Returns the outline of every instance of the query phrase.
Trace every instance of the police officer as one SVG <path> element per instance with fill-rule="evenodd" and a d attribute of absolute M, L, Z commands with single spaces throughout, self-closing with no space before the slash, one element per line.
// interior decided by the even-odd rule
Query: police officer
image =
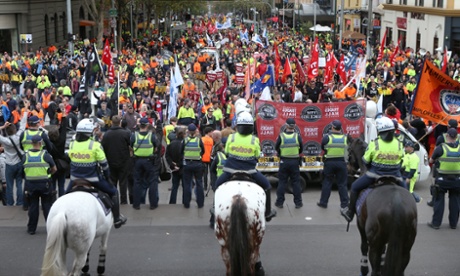
<path fill-rule="evenodd" d="M 370 186 L 377 179 L 381 176 L 391 175 L 401 179 L 401 174 L 400 170 L 404 152 L 402 143 L 395 137 L 395 127 L 393 121 L 387 117 L 382 117 L 375 120 L 378 135 L 377 139 L 370 142 L 363 157 L 363 161 L 369 168 L 367 172 L 355 181 L 353 183 L 351 189 L 349 206 L 341 209 L 341 213 L 349 223 L 352 221 L 355 213 L 356 202 L 360 191 Z M 402 178 L 398 184 L 402 186 Z"/>
<path fill-rule="evenodd" d="M 430 164 L 438 160 L 439 164 L 438 173 L 435 180 L 435 184 L 433 194 L 433 200 L 434 200 L 432 221 L 428 222 L 428 226 L 434 229 L 439 229 L 443 218 L 444 208 L 445 193 L 449 191 L 449 224 L 452 229 L 456 229 L 459 217 L 460 195 L 460 155 L 459 146 L 456 141 L 458 136 L 456 129 L 452 128 L 447 131 L 446 142 L 436 147 L 430 159 Z"/>
<path fill-rule="evenodd" d="M 198 136 L 197 127 L 193 124 L 188 124 L 188 136 L 185 140 L 183 144 L 182 150 L 184 158 L 183 169 L 183 176 L 182 180 L 183 184 L 183 203 L 185 208 L 190 208 L 190 202 L 192 198 L 192 183 L 195 179 L 196 191 L 196 197 L 198 208 L 202 208 L 204 205 L 203 173 L 203 165 L 201 159 L 204 152 L 204 146 L 202 140 Z"/>
<path fill-rule="evenodd" d="M 289 179 L 291 180 L 295 207 L 297 209 L 303 207 L 300 184 L 300 171 L 299 167 L 300 159 L 300 155 L 303 150 L 303 145 L 301 137 L 296 133 L 295 128 L 296 124 L 294 118 L 288 118 L 286 121 L 286 127 L 284 132 L 280 133 L 275 144 L 275 148 L 280 159 L 279 173 L 278 175 L 279 181 L 276 194 L 277 194 L 277 198 L 275 204 L 278 208 L 283 208 L 285 197 L 285 188 Z"/>
<path fill-rule="evenodd" d="M 216 181 L 216 189 L 222 184 L 229 180 L 235 172 L 244 171 L 251 175 L 255 182 L 265 190 L 266 198 L 266 208 L 265 215 L 266 221 L 270 221 L 276 215 L 276 211 L 271 209 L 271 196 L 270 192 L 271 186 L 269 182 L 262 173 L 259 172 L 255 169 L 260 155 L 260 146 L 259 139 L 253 135 L 254 127 L 254 120 L 251 114 L 246 111 L 239 113 L 236 120 L 237 128 L 237 133 L 231 134 L 228 138 L 225 149 L 228 158 L 223 169 L 223 173 Z"/>
<path fill-rule="evenodd" d="M 29 195 L 29 202 L 30 204 L 28 212 L 29 220 L 27 226 L 27 232 L 31 235 L 35 234 L 39 217 L 39 208 L 40 198 L 44 216 L 46 222 L 52 203 L 52 189 L 50 180 L 51 174 L 55 173 L 57 169 L 52 157 L 46 150 L 42 150 L 42 136 L 36 135 L 31 138 L 32 148 L 28 151 L 27 151 L 23 157 L 23 164 L 25 176 L 25 186 Z"/>
<path fill-rule="evenodd" d="M 133 198 L 133 209 L 139 210 L 144 188 L 142 184 L 145 180 L 149 189 L 149 195 L 150 209 L 152 210 L 158 207 L 158 183 L 155 179 L 154 175 L 155 173 L 155 169 L 153 165 L 155 149 L 157 145 L 155 134 L 149 131 L 149 122 L 147 118 L 141 118 L 139 121 L 139 131 L 132 134 L 131 139 L 131 147 L 133 148 L 134 162 L 134 175 Z"/>
<path fill-rule="evenodd" d="M 226 156 L 224 151 L 227 140 L 227 137 L 224 137 L 219 144 L 217 149 L 216 150 L 215 158 L 213 160 L 211 166 L 211 179 L 215 179 L 211 184 L 213 191 L 217 190 L 216 189 L 215 182 L 223 173 L 223 170 L 227 160 L 227 156 Z M 210 210 L 211 215 L 210 220 L 210 226 L 213 230 L 214 228 L 215 217 L 214 214 L 214 205 Z"/>
<path fill-rule="evenodd" d="M 67 192 L 71 192 L 73 181 L 78 180 L 84 180 L 88 182 L 96 188 L 107 194 L 111 197 L 113 203 L 112 212 L 114 219 L 114 224 L 115 228 L 120 228 L 128 220 L 120 214 L 119 205 L 118 190 L 106 180 L 109 179 L 109 169 L 105 154 L 100 143 L 92 139 L 93 132 L 96 128 L 96 124 L 95 119 L 85 118 L 78 123 L 76 130 L 76 139 L 70 143 L 69 148 L 68 155 L 71 161 L 70 166 L 70 181 Z M 100 175 L 99 165 L 102 170 L 104 176 Z"/>
<path fill-rule="evenodd" d="M 32 142 L 31 140 L 33 136 L 38 135 L 42 137 L 42 149 L 43 147 L 49 152 L 53 151 L 52 150 L 53 145 L 50 140 L 46 132 L 42 131 L 39 124 L 40 123 L 40 119 L 36 116 L 32 116 L 28 118 L 28 128 L 21 134 L 20 138 L 21 144 L 21 148 L 25 151 L 29 151 L 32 147 Z"/>
<path fill-rule="evenodd" d="M 456 130 L 457 130 L 458 126 L 458 124 L 457 120 L 453 119 L 450 119 L 448 122 L 447 130 L 444 131 L 446 132 L 441 134 L 443 135 L 439 135 L 436 140 L 436 146 L 438 146 L 442 144 L 447 142 L 447 131 L 452 128 Z M 457 137 L 457 142 L 458 144 L 459 140 Z M 443 126 L 439 126 L 440 129 Z M 445 126 L 444 127 L 445 129 Z"/>
<path fill-rule="evenodd" d="M 347 184 L 348 174 L 345 159 L 349 142 L 348 136 L 342 133 L 342 123 L 338 120 L 334 120 L 331 124 L 330 132 L 322 138 L 321 146 L 324 153 L 323 157 L 324 163 L 322 189 L 320 200 L 316 205 L 322 208 L 327 208 L 329 198 L 331 193 L 332 185 L 335 179 L 337 184 L 341 208 L 345 208 L 348 206 L 349 200 L 347 189 Z"/>
<path fill-rule="evenodd" d="M 416 153 L 415 154 L 416 143 L 412 142 L 413 141 L 407 140 L 404 145 L 405 153 L 402 166 L 404 170 L 403 175 L 404 184 L 413 196 L 417 203 L 421 202 L 422 198 L 414 192 L 414 189 L 418 174 L 418 169 L 420 160 Z"/>

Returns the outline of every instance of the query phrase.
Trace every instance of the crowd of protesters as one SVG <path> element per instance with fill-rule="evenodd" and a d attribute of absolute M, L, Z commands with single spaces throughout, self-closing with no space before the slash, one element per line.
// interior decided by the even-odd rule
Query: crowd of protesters
<path fill-rule="evenodd" d="M 136 40 L 133 47 L 124 46 L 118 51 L 112 47 L 111 52 L 113 58 L 115 79 L 110 83 L 106 70 L 88 73 L 87 67 L 95 64 L 96 50 L 91 46 L 80 45 L 72 54 L 63 47 L 54 47 L 31 49 L 26 53 L 5 53 L 0 56 L 1 104 L 0 125 L 8 121 L 18 126 L 27 106 L 29 116 L 38 116 L 41 126 L 55 131 L 58 126 L 69 132 L 75 129 L 79 120 L 93 116 L 100 118 L 106 124 L 100 129 L 99 138 L 104 146 L 111 171 L 118 173 L 111 182 L 120 183 L 121 204 L 132 203 L 133 191 L 132 163 L 119 161 L 130 160 L 129 143 L 119 139 L 128 139 L 126 135 L 108 135 L 118 147 L 110 147 L 108 142 L 104 143 L 104 133 L 111 131 L 137 131 L 140 118 L 147 118 L 152 128 L 156 128 L 156 139 L 163 139 L 169 145 L 175 139 L 183 139 L 184 133 L 175 131 L 176 125 L 196 125 L 201 136 L 209 138 L 206 148 L 206 166 L 210 171 L 213 158 L 222 148 L 221 140 L 232 132 L 232 120 L 235 115 L 234 103 L 240 97 L 246 97 L 245 83 L 237 83 L 239 67 L 251 64 L 256 68 L 251 76 L 251 84 L 259 79 L 274 62 L 273 46 L 278 45 L 281 65 L 291 60 L 292 72 L 284 82 L 279 79 L 275 80 L 275 86 L 271 87 L 272 101 L 309 103 L 352 100 L 360 96 L 374 101 L 383 94 L 383 105 L 388 108 L 386 113 L 412 129 L 415 137 L 423 140 L 428 148 L 430 141 L 426 134 L 430 123 L 410 116 L 408 106 L 425 58 L 440 66 L 441 55 L 428 52 L 422 56 L 417 49 L 407 48 L 396 53 L 396 63 L 392 67 L 390 59 L 395 48 L 393 42 L 384 48 L 382 60 L 376 62 L 379 46 L 374 47 L 373 58 L 367 58 L 366 75 L 358 86 L 355 82 L 345 83 L 335 74 L 330 82 L 324 83 L 325 70 L 320 70 L 317 77 L 301 82 L 299 78 L 299 69 L 294 66 L 296 59 L 308 74 L 312 37 L 291 30 L 268 27 L 265 46 L 240 40 L 240 28 L 222 30 L 210 36 L 214 43 L 228 37 L 227 42 L 215 50 L 220 53 L 217 61 L 214 56 L 199 50 L 211 44 L 204 35 L 188 30 L 179 37 L 146 37 Z M 169 109 L 171 71 L 175 66 L 177 61 L 185 83 L 180 87 L 176 105 L 178 113 L 170 114 Z M 321 57 L 325 57 L 331 50 L 339 59 L 340 53 L 332 48 L 332 39 L 329 34 L 318 33 Z M 361 40 L 343 40 L 344 51 L 352 47 L 358 51 L 357 63 L 364 58 L 366 43 Z M 449 75 L 457 79 L 460 75 L 460 58 L 454 54 L 446 70 Z M 180 170 L 180 163 L 176 156 L 166 162 L 173 172 L 173 194 L 177 191 L 177 180 L 175 176 Z M 219 68 L 223 71 L 223 78 L 212 82 L 206 79 L 206 74 Z M 161 160 L 159 156 L 155 162 L 158 167 L 156 178 L 161 172 Z M 444 130 L 440 127 L 433 134 L 434 141 Z M 10 157 L 3 155 L 5 166 L 11 165 Z M 249 101 L 256 100 L 260 93 L 249 96 Z M 171 196 L 170 204 L 176 202 L 175 195 Z M 205 174 L 205 188 L 209 187 L 207 178 Z M 350 71 L 348 79 L 352 79 L 354 73 Z M 248 28 L 250 36 L 255 31 Z M 2 177 L 3 183 L 10 178 Z M 16 205 L 24 204 L 17 199 Z M 282 70 L 275 75 L 283 75 Z"/>

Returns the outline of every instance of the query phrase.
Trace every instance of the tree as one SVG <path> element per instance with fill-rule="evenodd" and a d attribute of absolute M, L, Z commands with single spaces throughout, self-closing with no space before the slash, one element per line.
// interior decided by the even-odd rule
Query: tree
<path fill-rule="evenodd" d="M 104 12 L 109 5 L 109 0 L 84 0 L 83 3 L 91 18 L 96 22 L 97 44 L 98 48 L 102 48 L 103 46 L 103 40 L 102 42 L 103 34 L 103 33 Z"/>

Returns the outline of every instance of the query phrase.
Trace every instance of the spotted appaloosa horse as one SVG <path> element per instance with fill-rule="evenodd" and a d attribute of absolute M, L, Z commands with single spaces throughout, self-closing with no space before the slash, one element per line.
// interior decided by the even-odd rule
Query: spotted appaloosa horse
<path fill-rule="evenodd" d="M 95 196 L 87 192 L 78 191 L 67 194 L 59 198 L 53 205 L 50 211 L 47 221 L 47 239 L 41 274 L 42 276 L 81 275 L 88 275 L 89 266 L 88 264 L 90 248 L 95 238 L 101 237 L 99 261 L 97 271 L 99 275 L 104 274 L 105 268 L 105 256 L 107 248 L 108 237 L 112 226 L 113 217 L 111 212 L 106 215 L 101 205 Z M 67 275 L 66 262 L 66 249 L 69 248 L 75 252 L 75 258 L 71 272 Z"/>
<path fill-rule="evenodd" d="M 265 193 L 261 187 L 249 181 L 239 181 L 235 180 L 224 183 L 215 191 L 215 231 L 216 237 L 221 245 L 221 254 L 226 267 L 227 276 L 264 275 L 264 271 L 259 258 L 260 258 L 259 248 L 262 241 L 265 229 Z"/>

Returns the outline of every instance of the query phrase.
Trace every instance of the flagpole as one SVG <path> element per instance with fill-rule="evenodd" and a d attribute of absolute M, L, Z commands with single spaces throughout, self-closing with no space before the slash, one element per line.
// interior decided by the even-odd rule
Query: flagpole
<path fill-rule="evenodd" d="M 118 98 L 116 99 L 117 105 L 117 114 L 120 114 L 120 106 L 119 102 L 120 90 L 119 91 L 120 83 L 120 69 L 119 67 L 117 74 L 117 88 Z"/>

